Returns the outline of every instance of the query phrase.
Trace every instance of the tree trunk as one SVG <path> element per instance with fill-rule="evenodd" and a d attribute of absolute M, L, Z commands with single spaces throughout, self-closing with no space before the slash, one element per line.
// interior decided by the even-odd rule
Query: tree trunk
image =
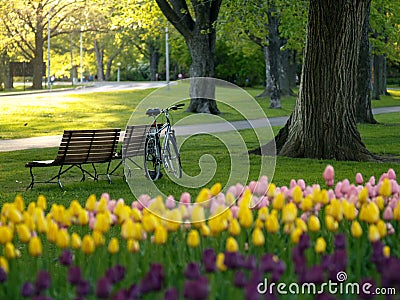
<path fill-rule="evenodd" d="M 290 51 L 288 50 L 282 50 L 284 51 L 280 51 L 280 62 L 279 66 L 280 76 L 280 96 L 284 97 L 285 96 L 294 96 L 296 95 L 291 88 L 293 86 L 292 84 L 293 80 L 295 86 L 295 74 L 291 73 L 292 70 L 293 72 L 293 67 L 290 66 Z M 294 75 L 294 80 L 290 77 Z"/>
<path fill-rule="evenodd" d="M 266 75 L 265 88 L 263 92 L 256 97 L 269 97 L 269 90 L 270 90 L 269 86 L 272 85 L 270 71 L 269 52 L 267 46 L 263 46 L 263 51 L 265 63 L 265 73 Z"/>
<path fill-rule="evenodd" d="M 358 78 L 357 76 L 358 83 L 357 87 L 356 110 L 356 118 L 357 122 L 362 123 L 367 123 L 376 124 L 377 122 L 374 118 L 372 111 L 371 102 L 371 55 L 369 39 L 368 32 L 369 34 L 369 12 L 368 12 L 363 28 L 358 65 Z"/>
<path fill-rule="evenodd" d="M 366 161 L 375 159 L 362 142 L 356 124 L 355 112 L 356 108 L 357 82 L 357 69 L 363 25 L 366 16 L 370 5 L 370 0 L 310 0 L 306 44 L 303 64 L 302 77 L 299 95 L 293 112 L 285 126 L 275 138 L 278 154 L 291 157 L 305 157 L 309 158 Z"/>
<path fill-rule="evenodd" d="M 157 80 L 156 75 L 158 72 L 158 68 L 160 57 L 160 55 L 158 47 L 156 46 L 154 41 L 151 41 L 149 46 L 150 58 L 150 77 L 151 81 L 155 81 Z"/>
<path fill-rule="evenodd" d="M 104 72 L 103 57 L 104 55 L 103 50 L 96 38 L 94 41 L 94 50 L 96 59 L 97 69 L 97 80 L 100 81 L 104 81 Z"/>
<path fill-rule="evenodd" d="M 35 35 L 35 41 L 34 58 L 32 59 L 33 67 L 33 77 L 32 88 L 36 90 L 42 89 L 43 69 L 43 48 L 44 44 L 43 39 L 43 27 L 42 22 L 37 21 L 37 25 Z"/>
<path fill-rule="evenodd" d="M 214 63 L 215 49 L 215 37 L 208 34 L 204 34 L 200 28 L 193 32 L 192 37 L 187 41 L 192 60 L 192 63 L 190 67 L 190 78 L 201 77 L 214 77 L 215 67 Z M 211 86 L 207 86 L 207 90 L 202 90 L 206 87 L 202 84 L 206 81 L 191 79 L 190 96 L 191 100 L 187 112 L 189 112 L 219 114 L 220 112 L 217 107 L 215 99 L 215 87 Z M 203 96 L 207 94 L 207 98 Z"/>
<path fill-rule="evenodd" d="M 380 55 L 374 54 L 373 59 L 373 99 L 376 100 L 380 100 L 381 91 L 382 87 L 382 79 L 383 59 L 383 55 Z"/>

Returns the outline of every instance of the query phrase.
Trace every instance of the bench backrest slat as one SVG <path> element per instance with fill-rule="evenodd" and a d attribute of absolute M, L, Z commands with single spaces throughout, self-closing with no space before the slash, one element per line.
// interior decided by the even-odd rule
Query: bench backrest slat
<path fill-rule="evenodd" d="M 56 160 L 63 164 L 73 164 L 96 163 L 101 163 L 110 161 L 115 154 L 121 129 L 97 129 L 95 130 L 65 130 L 59 148 Z"/>
<path fill-rule="evenodd" d="M 124 138 L 122 149 L 122 155 L 123 159 L 129 157 L 140 156 L 144 155 L 144 150 L 146 138 L 147 128 L 148 130 L 149 125 L 131 125 L 127 126 Z"/>

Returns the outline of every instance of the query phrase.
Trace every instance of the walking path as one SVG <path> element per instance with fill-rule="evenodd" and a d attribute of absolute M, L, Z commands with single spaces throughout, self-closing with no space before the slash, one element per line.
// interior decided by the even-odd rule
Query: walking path
<path fill-rule="evenodd" d="M 232 126 L 239 130 L 250 128 L 259 128 L 265 126 L 267 124 L 265 119 L 256 119 L 258 120 L 238 121 L 223 123 L 201 124 L 201 129 L 198 125 L 174 126 L 177 135 L 187 135 L 199 133 L 212 133 L 228 131 L 232 130 Z M 27 138 L 8 140 L 0 140 L 0 152 L 5 152 L 28 149 L 39 148 L 47 148 L 60 146 L 61 135 L 56 136 L 48 136 Z M 374 115 L 377 114 L 400 112 L 400 106 L 388 107 L 376 108 L 372 110 Z M 276 117 L 268 119 L 271 126 L 281 126 L 285 124 L 288 118 L 289 117 Z M 125 133 L 121 132 L 121 142 Z"/>

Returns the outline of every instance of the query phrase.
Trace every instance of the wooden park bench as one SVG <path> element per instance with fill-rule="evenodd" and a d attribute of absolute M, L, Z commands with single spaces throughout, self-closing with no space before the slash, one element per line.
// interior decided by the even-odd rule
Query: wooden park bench
<path fill-rule="evenodd" d="M 118 154 L 114 159 L 120 159 L 120 161 L 116 167 L 110 172 L 110 176 L 122 165 L 127 166 L 127 176 L 131 176 L 131 169 L 127 162 L 128 160 L 135 165 L 138 169 L 143 169 L 143 165 L 144 164 L 140 165 L 132 159 L 136 157 L 144 157 L 144 150 L 146 138 L 146 134 L 150 125 L 129 125 L 126 129 L 124 136 L 123 143 L 121 149 Z M 123 178 L 126 178 L 125 173 Z"/>
<path fill-rule="evenodd" d="M 27 189 L 32 188 L 35 183 L 58 183 L 59 187 L 63 188 L 60 179 L 61 175 L 65 173 L 74 167 L 80 168 L 82 175 L 82 181 L 85 180 L 85 173 L 97 181 L 99 175 L 106 175 L 111 184 L 111 180 L 109 171 L 111 162 L 117 155 L 116 151 L 117 149 L 121 129 L 98 129 L 96 130 L 65 130 L 59 147 L 57 156 L 54 160 L 38 161 L 32 161 L 27 163 L 25 167 L 30 168 L 31 182 Z M 33 172 L 33 168 L 46 167 L 55 167 L 59 167 L 58 174 L 45 181 L 36 181 Z M 98 174 L 95 165 L 101 163 L 108 163 L 106 174 Z M 82 166 L 90 164 L 93 168 L 92 174 Z"/>

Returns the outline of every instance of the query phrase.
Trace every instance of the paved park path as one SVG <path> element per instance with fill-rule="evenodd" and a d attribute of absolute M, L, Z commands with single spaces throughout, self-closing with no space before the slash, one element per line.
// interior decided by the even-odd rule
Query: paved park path
<path fill-rule="evenodd" d="M 212 133 L 228 131 L 232 131 L 232 126 L 239 130 L 241 129 L 254 128 L 259 128 L 265 126 L 267 120 L 263 119 L 258 119 L 254 120 L 235 121 L 224 123 L 201 124 L 201 129 L 198 125 L 174 126 L 177 135 L 189 135 L 199 133 Z M 62 135 L 58 135 L 56 136 L 47 136 L 18 139 L 6 140 L 0 140 L 0 152 L 5 152 L 28 149 L 39 148 L 47 148 L 59 146 Z M 385 107 L 373 109 L 373 115 L 378 114 L 400 112 L 400 106 L 395 107 Z M 289 117 L 276 117 L 267 119 L 271 126 L 281 126 L 285 124 L 288 118 Z M 122 141 L 124 133 L 123 131 L 121 134 L 121 141 Z"/>

